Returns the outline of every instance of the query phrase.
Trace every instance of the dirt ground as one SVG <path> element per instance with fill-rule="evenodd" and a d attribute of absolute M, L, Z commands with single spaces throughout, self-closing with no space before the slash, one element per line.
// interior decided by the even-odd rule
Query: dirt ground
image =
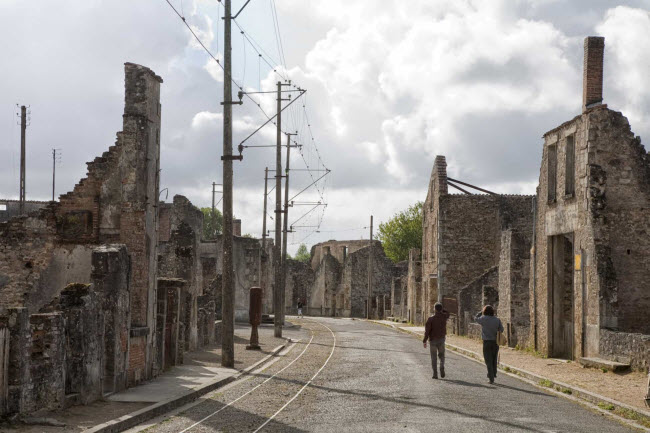
<path fill-rule="evenodd" d="M 543 358 L 526 352 L 505 347 L 500 348 L 500 361 L 504 363 L 548 378 L 557 381 L 572 385 L 632 406 L 647 410 L 644 401 L 647 390 L 647 374 L 636 371 L 630 371 L 622 373 L 604 372 L 598 369 L 582 367 L 579 363 L 570 361 Z M 482 354 L 482 345 L 481 341 L 459 336 L 451 335 L 446 337 L 448 343 Z"/>

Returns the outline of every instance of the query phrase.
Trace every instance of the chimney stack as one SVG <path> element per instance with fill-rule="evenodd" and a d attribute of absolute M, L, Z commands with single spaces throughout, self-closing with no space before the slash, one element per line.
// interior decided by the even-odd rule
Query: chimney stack
<path fill-rule="evenodd" d="M 591 36 L 584 39 L 584 61 L 583 84 L 583 112 L 592 106 L 599 105 L 603 100 L 603 72 L 604 50 L 604 37 L 599 37 Z"/>

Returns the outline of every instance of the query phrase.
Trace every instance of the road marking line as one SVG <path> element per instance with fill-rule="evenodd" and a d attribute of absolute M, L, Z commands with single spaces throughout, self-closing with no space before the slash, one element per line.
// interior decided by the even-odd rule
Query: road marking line
<path fill-rule="evenodd" d="M 268 378 L 261 383 L 256 386 L 239 397 L 207 416 L 178 433 L 184 433 L 197 426 L 205 421 L 238 401 L 249 394 L 254 391 L 261 386 L 272 379 L 294 363 L 304 354 L 311 343 L 314 337 L 314 333 L 312 330 L 312 335 L 308 343 L 305 348 L 298 357 L 293 360 L 287 365 L 273 375 Z"/>
<path fill-rule="evenodd" d="M 253 433 L 257 433 L 263 428 L 281 412 L 303 392 L 312 382 L 325 367 L 327 365 L 333 354 L 336 346 L 336 339 L 335 335 L 331 329 L 327 326 L 323 324 L 318 322 L 314 322 L 328 329 L 332 335 L 333 339 L 333 343 L 332 350 L 329 356 L 323 365 L 305 385 L 282 407 L 263 423 L 260 427 L 256 429 Z"/>

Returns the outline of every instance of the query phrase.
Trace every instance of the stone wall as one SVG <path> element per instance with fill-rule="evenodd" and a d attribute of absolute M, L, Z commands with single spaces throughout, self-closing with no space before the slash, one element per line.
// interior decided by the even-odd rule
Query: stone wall
<path fill-rule="evenodd" d="M 10 219 L 15 217 L 20 216 L 20 200 L 14 200 L 0 199 L 0 222 L 4 222 Z M 47 206 L 51 202 L 45 201 L 36 201 L 26 200 L 25 203 L 25 214 L 37 211 Z"/>
<path fill-rule="evenodd" d="M 617 332 L 606 329 L 601 329 L 599 349 L 601 357 L 616 361 L 630 364 L 632 368 L 647 371 L 650 366 L 650 335 L 646 334 Z"/>
<path fill-rule="evenodd" d="M 493 306 L 498 311 L 500 298 L 495 300 L 493 295 L 499 283 L 499 268 L 495 265 L 459 291 L 458 300 L 458 310 L 456 313 L 456 329 L 453 330 L 461 335 L 468 334 L 470 329 L 469 324 L 473 322 L 474 316 L 480 311 L 484 305 L 489 304 Z"/>
<path fill-rule="evenodd" d="M 498 276 L 498 291 L 499 307 L 497 312 L 504 325 L 507 344 L 511 347 L 519 346 L 524 347 L 529 346 L 530 326 L 530 294 L 529 290 L 530 260 L 530 253 L 531 243 L 530 236 L 526 236 L 515 230 L 507 230 L 502 232 L 501 241 L 501 249 Z"/>
<path fill-rule="evenodd" d="M 314 272 L 311 268 L 310 264 L 290 259 L 287 259 L 287 279 L 285 289 L 285 309 L 287 314 L 297 314 L 297 305 L 300 300 L 305 304 L 308 296 L 309 288 L 314 284 Z"/>
<path fill-rule="evenodd" d="M 530 287 L 535 296 L 531 301 L 531 339 L 540 352 L 553 356 L 554 321 L 552 295 L 546 288 L 551 287 L 548 277 L 553 267 L 549 258 L 554 253 L 548 240 L 555 236 L 571 236 L 574 256 L 580 261 L 574 263 L 575 269 L 572 280 L 573 313 L 572 318 L 573 336 L 570 342 L 572 357 L 594 357 L 599 355 L 602 328 L 625 332 L 650 333 L 645 317 L 650 305 L 650 293 L 642 289 L 650 278 L 650 223 L 647 216 L 650 211 L 650 165 L 646 151 L 634 135 L 625 117 L 602 105 L 591 109 L 545 134 L 544 147 L 540 175 L 534 264 L 535 280 Z M 565 195 L 567 150 L 569 139 L 575 143 L 575 169 L 571 174 L 575 179 L 575 194 Z M 557 155 L 557 182 L 549 182 L 549 154 Z M 555 185 L 555 199 L 548 200 L 550 186 Z"/>
<path fill-rule="evenodd" d="M 198 346 L 198 297 L 203 294 L 203 273 L 201 267 L 200 248 L 203 225 L 203 213 L 197 208 L 184 196 L 175 195 L 172 204 L 161 203 L 160 230 L 161 237 L 168 240 L 159 242 L 158 255 L 158 272 L 159 278 L 179 278 L 186 281 L 187 303 L 183 308 L 186 318 L 183 322 L 186 326 L 184 330 L 185 350 L 195 350 Z M 162 232 L 163 227 L 168 229 L 168 232 Z M 213 274 L 212 278 L 217 275 Z"/>
<path fill-rule="evenodd" d="M 324 255 L 328 253 L 334 257 L 339 263 L 343 263 L 348 255 L 368 246 L 370 242 L 367 240 L 342 240 L 340 241 L 333 240 L 314 245 L 311 249 L 311 265 L 313 270 L 316 270 L 321 262 Z M 381 243 L 377 239 L 372 242 L 376 245 Z"/>

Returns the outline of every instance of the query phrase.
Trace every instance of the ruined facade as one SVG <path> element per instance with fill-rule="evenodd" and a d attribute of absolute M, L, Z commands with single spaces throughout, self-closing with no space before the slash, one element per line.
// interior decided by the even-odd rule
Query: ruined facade
<path fill-rule="evenodd" d="M 291 297 L 293 304 L 285 303 L 285 309 L 289 312 L 294 311 L 298 300 L 302 299 L 306 304 L 305 313 L 311 315 L 339 317 L 366 317 L 368 298 L 368 270 L 369 256 L 372 250 L 372 287 L 370 299 L 370 311 L 372 317 L 384 318 L 392 310 L 391 291 L 393 278 L 403 276 L 406 270 L 405 266 L 397 267 L 385 255 L 380 241 L 370 242 L 366 240 L 340 241 L 332 240 L 312 246 L 310 265 L 300 265 L 294 264 L 289 267 L 289 280 L 291 284 L 286 288 L 293 291 L 286 297 Z"/>
<path fill-rule="evenodd" d="M 536 348 L 549 356 L 573 359 L 583 357 L 599 357 L 622 360 L 637 366 L 647 366 L 649 352 L 646 337 L 645 356 L 631 341 L 641 342 L 650 332 L 646 314 L 650 308 L 650 159 L 639 137 L 635 137 L 626 118 L 602 103 L 602 74 L 604 39 L 597 37 L 585 38 L 585 57 L 583 110 L 581 114 L 544 134 L 543 153 L 540 172 L 536 213 L 534 256 L 532 262 L 531 338 Z"/>
<path fill-rule="evenodd" d="M 449 323 L 450 332 L 466 333 L 472 317 L 480 308 L 484 292 L 494 293 L 495 297 L 491 303 L 499 304 L 499 308 L 509 310 L 513 308 L 509 301 L 499 303 L 498 281 L 500 272 L 509 273 L 500 263 L 510 263 L 503 256 L 503 248 L 510 248 L 505 244 L 503 232 L 516 233 L 517 239 L 529 240 L 532 235 L 533 207 L 534 197 L 496 194 L 449 194 L 445 156 L 437 156 L 434 163 L 426 199 L 423 204 L 423 232 L 422 251 L 412 249 L 409 258 L 406 311 L 402 316 L 394 316 L 398 319 L 421 324 L 432 314 L 435 302 L 443 302 L 452 313 Z M 517 281 L 518 288 L 527 287 L 528 281 Z M 523 302 L 527 305 L 527 291 L 522 295 L 524 300 L 517 299 L 517 303 Z M 524 313 L 517 310 L 517 317 Z"/>

